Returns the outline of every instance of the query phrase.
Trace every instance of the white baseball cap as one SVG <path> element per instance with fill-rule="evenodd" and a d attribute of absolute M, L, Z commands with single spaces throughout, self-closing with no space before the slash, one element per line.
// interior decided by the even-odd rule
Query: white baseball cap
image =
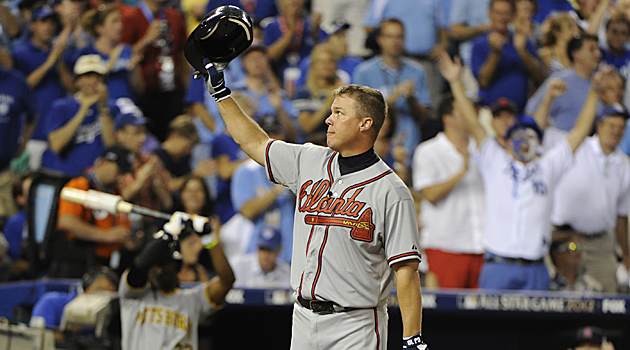
<path fill-rule="evenodd" d="M 93 72 L 101 75 L 105 75 L 107 71 L 106 63 L 101 57 L 100 55 L 94 54 L 90 54 L 88 55 L 84 55 L 79 57 L 74 66 L 74 72 L 75 76 L 79 76 L 85 74 Z"/>

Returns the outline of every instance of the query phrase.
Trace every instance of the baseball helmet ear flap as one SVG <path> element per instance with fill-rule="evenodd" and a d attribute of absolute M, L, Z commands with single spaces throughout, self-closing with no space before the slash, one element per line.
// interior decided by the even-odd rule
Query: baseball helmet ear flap
<path fill-rule="evenodd" d="M 250 16 L 244 11 L 237 6 L 228 5 L 221 6 L 208 13 L 204 18 L 189 36 L 185 44 L 184 52 L 187 60 L 195 69 L 203 74 L 205 70 L 204 60 L 208 60 L 214 64 L 217 70 L 224 70 L 230 62 L 246 50 L 253 43 L 253 22 Z"/>

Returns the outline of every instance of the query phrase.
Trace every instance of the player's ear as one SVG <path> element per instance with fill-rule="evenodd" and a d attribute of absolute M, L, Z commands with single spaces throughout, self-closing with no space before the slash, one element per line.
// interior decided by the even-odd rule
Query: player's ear
<path fill-rule="evenodd" d="M 366 117 L 362 119 L 359 128 L 360 126 L 360 131 L 366 131 L 370 129 L 373 125 L 373 119 L 370 117 Z"/>

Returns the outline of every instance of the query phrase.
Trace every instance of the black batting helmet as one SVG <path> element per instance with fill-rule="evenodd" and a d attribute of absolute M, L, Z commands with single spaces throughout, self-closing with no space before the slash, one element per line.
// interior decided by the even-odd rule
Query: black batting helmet
<path fill-rule="evenodd" d="M 189 63 L 197 70 L 203 73 L 205 73 L 204 58 L 215 64 L 217 70 L 221 70 L 228 66 L 226 65 L 247 49 L 253 41 L 253 24 L 252 20 L 248 14 L 237 6 L 228 5 L 221 6 L 208 13 L 195 29 L 189 36 L 185 45 L 185 56 Z"/>

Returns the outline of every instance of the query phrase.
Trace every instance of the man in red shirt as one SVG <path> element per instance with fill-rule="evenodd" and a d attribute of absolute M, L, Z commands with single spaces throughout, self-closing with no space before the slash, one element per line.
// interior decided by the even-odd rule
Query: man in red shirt
<path fill-rule="evenodd" d="M 183 112 L 185 87 L 188 83 L 190 68 L 184 57 L 183 48 L 187 37 L 186 24 L 183 14 L 178 10 L 167 5 L 168 0 L 146 0 L 139 2 L 137 7 L 125 12 L 122 18 L 123 24 L 123 30 L 121 42 L 133 45 L 136 52 L 142 53 L 143 58 L 140 64 L 142 83 L 137 92 L 137 101 L 144 113 L 151 121 L 148 126 L 150 131 L 161 140 L 165 139 L 169 121 Z"/>

